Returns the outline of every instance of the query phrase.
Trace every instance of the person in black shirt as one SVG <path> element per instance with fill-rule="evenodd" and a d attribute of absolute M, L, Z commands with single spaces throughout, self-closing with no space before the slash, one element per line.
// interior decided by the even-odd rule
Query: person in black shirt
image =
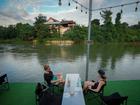
<path fill-rule="evenodd" d="M 44 67 L 44 72 L 45 70 L 44 75 L 44 79 L 47 83 L 49 85 L 53 84 L 51 83 L 55 84 L 59 84 L 63 82 L 63 80 L 57 79 L 58 80 L 53 80 L 54 75 L 49 66 L 50 65 L 45 64 Z"/>
<path fill-rule="evenodd" d="M 90 81 L 86 81 L 84 82 L 83 91 L 85 92 L 89 89 L 95 92 L 99 92 L 100 90 L 100 88 L 101 90 L 103 86 L 106 85 L 106 79 L 105 72 L 102 70 L 98 70 L 99 78 L 97 82 L 93 81 L 94 80 Z"/>

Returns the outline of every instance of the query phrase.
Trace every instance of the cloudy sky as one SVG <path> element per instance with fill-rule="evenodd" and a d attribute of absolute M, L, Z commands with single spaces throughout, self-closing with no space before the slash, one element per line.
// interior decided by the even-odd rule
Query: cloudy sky
<path fill-rule="evenodd" d="M 72 0 L 62 0 L 62 6 L 59 6 L 58 3 L 59 0 L 0 0 L 0 25 L 4 25 L 5 26 L 11 24 L 15 24 L 19 22 L 25 23 L 29 22 L 28 23 L 32 24 L 35 20 L 34 18 L 40 14 L 47 16 L 47 18 L 51 17 L 55 18 L 59 20 L 63 19 L 68 20 L 73 20 L 77 22 L 78 24 L 87 25 L 88 23 L 88 14 L 85 14 L 85 12 L 81 13 L 81 7 L 78 7 L 78 10 L 75 9 L 76 5 Z M 139 20 L 140 22 L 140 2 L 138 6 L 138 10 L 136 13 L 135 10 L 136 4 L 129 6 L 123 7 L 123 13 L 121 21 L 129 23 L 130 25 L 132 24 L 136 24 Z M 132 2 L 135 1 L 139 1 L 137 0 L 93 0 L 93 5 L 92 3 L 93 9 L 110 6 L 115 5 Z M 101 19 L 99 11 L 93 12 L 92 19 L 98 18 L 99 20 L 100 18 L 102 23 L 102 17 Z M 76 0 L 81 3 L 85 6 L 88 7 L 89 0 Z M 116 13 L 120 11 L 121 8 L 119 7 L 120 8 L 112 9 L 113 15 L 113 23 Z M 68 6 L 68 2 L 71 1 L 71 6 Z M 84 12 L 84 9 L 83 10 Z"/>

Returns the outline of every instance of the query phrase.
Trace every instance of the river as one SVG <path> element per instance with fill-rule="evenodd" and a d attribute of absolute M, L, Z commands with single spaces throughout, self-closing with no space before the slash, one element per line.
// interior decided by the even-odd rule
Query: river
<path fill-rule="evenodd" d="M 10 83 L 11 82 L 42 82 L 43 80 L 43 65 L 47 63 L 48 64 L 49 64 L 51 68 L 54 73 L 62 73 L 64 77 L 68 73 L 79 73 L 83 81 L 85 79 L 86 75 L 86 45 L 84 44 L 76 44 L 69 46 L 60 45 L 62 46 L 47 45 L 49 46 L 42 45 L 38 45 L 33 47 L 31 44 L 0 44 L 0 73 L 4 74 L 5 73 L 9 74 L 8 75 Z M 90 46 L 90 50 L 88 78 L 90 80 L 96 79 L 97 77 L 97 70 L 100 69 L 104 69 L 108 78 L 108 80 L 140 80 L 140 45 L 127 44 L 123 44 L 119 43 L 121 44 L 95 44 Z"/>

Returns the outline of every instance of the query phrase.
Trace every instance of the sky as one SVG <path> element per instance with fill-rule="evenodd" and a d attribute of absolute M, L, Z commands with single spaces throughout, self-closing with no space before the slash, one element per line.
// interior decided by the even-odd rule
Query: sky
<path fill-rule="evenodd" d="M 52 17 L 59 20 L 63 19 L 68 20 L 72 20 L 81 25 L 88 25 L 88 14 L 85 14 L 85 10 L 83 9 L 84 12 L 81 12 L 81 8 L 79 5 L 77 10 L 76 8 L 75 10 L 76 4 L 70 0 L 62 0 L 62 5 L 60 6 L 58 5 L 58 1 L 60 0 L 0 0 L 0 25 L 7 26 L 11 24 L 15 24 L 19 22 L 33 24 L 35 21 L 35 17 L 36 17 L 40 14 L 41 14 L 47 17 L 47 19 L 50 17 Z M 138 6 L 138 10 L 136 13 L 135 10 L 136 4 L 124 7 L 123 8 L 123 12 L 121 21 L 123 22 L 127 22 L 130 25 L 137 24 L 140 19 L 140 2 Z M 110 6 L 119 5 L 117 4 L 130 3 L 128 2 L 139 1 L 137 0 L 93 0 L 92 7 L 94 9 Z M 100 11 L 94 11 L 96 12 L 92 12 L 92 19 L 98 19 L 102 20 L 100 21 L 102 24 L 103 20 L 100 15 Z M 119 7 L 111 10 L 113 13 L 112 17 L 112 21 L 114 22 L 116 15 L 116 13 L 120 11 L 122 9 Z M 89 2 L 89 0 L 76 0 L 88 8 Z M 71 6 L 68 6 L 69 1 L 71 4 Z"/>

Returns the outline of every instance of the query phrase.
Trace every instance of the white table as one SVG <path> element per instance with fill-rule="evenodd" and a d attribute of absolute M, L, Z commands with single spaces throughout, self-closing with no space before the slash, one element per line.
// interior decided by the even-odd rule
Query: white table
<path fill-rule="evenodd" d="M 66 76 L 66 80 L 64 90 L 62 102 L 62 105 L 85 105 L 85 102 L 82 89 L 81 84 L 81 80 L 79 74 L 67 74 Z M 68 81 L 70 81 L 70 86 L 68 82 Z M 75 93 L 73 94 L 69 95 L 71 94 L 69 93 Z"/>

